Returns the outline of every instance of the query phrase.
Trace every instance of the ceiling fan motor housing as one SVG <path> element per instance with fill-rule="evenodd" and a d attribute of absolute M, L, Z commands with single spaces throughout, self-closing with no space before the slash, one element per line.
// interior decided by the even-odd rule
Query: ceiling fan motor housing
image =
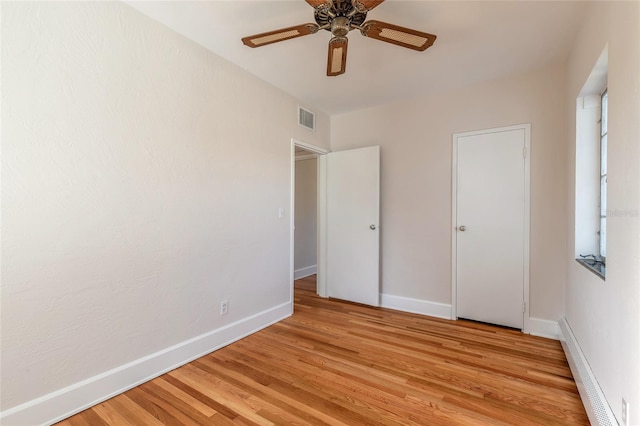
<path fill-rule="evenodd" d="M 346 36 L 350 30 L 350 24 L 348 18 L 344 17 L 335 17 L 331 23 L 331 32 L 334 36 L 339 37 Z"/>
<path fill-rule="evenodd" d="M 329 31 L 335 36 L 343 36 L 347 34 L 351 28 L 351 25 L 360 26 L 365 22 L 367 14 L 366 11 L 362 12 L 354 8 L 353 4 L 351 0 L 334 0 L 328 3 L 331 6 L 317 8 L 314 13 L 314 17 L 317 24 Z M 345 30 L 342 28 L 346 28 L 346 33 Z"/>

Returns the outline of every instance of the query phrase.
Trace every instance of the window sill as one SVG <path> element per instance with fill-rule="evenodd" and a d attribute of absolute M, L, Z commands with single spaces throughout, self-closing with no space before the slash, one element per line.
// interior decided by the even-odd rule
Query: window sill
<path fill-rule="evenodd" d="M 606 265 L 599 261 L 580 259 L 576 259 L 577 262 L 582 265 L 590 271 L 604 280 L 605 280 L 606 269 Z"/>

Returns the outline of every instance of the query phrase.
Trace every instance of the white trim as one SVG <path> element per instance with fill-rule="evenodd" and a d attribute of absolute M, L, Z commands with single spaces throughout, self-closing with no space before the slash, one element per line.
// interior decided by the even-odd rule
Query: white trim
<path fill-rule="evenodd" d="M 317 154 L 317 262 L 317 294 L 322 297 L 327 297 L 326 282 L 326 161 L 325 154 L 329 154 L 329 150 L 291 138 L 291 173 L 290 196 L 291 204 L 290 209 L 291 213 L 290 218 L 290 276 L 291 284 L 290 288 L 291 300 L 293 300 L 293 283 L 295 278 L 294 263 L 294 250 L 295 208 L 295 146 L 300 147 L 306 150 Z"/>
<path fill-rule="evenodd" d="M 313 265 L 305 267 L 294 270 L 294 279 L 300 279 L 317 273 L 317 265 Z"/>
<path fill-rule="evenodd" d="M 588 416 L 591 424 L 603 426 L 607 425 L 619 425 L 594 375 L 582 350 L 566 319 L 562 318 L 559 322 L 559 326 L 561 343 L 579 392 L 582 401 Z"/>
<path fill-rule="evenodd" d="M 531 143 L 531 123 L 521 125 L 514 128 L 524 128 L 525 132 L 525 145 L 524 180 L 524 243 L 523 263 L 524 299 L 525 307 L 523 315 L 523 333 L 531 333 L 530 302 L 530 211 L 530 188 L 531 182 L 530 173 Z"/>
<path fill-rule="evenodd" d="M 246 318 L 164 349 L 43 396 L 4 411 L 0 415 L 2 425 L 42 425 L 55 423 L 183 365 L 256 332 L 291 315 L 293 302 L 289 301 Z"/>
<path fill-rule="evenodd" d="M 291 139 L 291 145 L 290 149 L 291 155 L 290 182 L 290 206 L 289 210 L 290 232 L 290 250 L 289 255 L 290 265 L 289 270 L 290 274 L 290 301 L 293 301 L 294 297 L 294 284 L 295 276 L 294 272 L 295 256 L 295 182 L 295 172 L 296 168 L 295 165 L 296 161 L 295 156 L 295 149 L 296 145 L 294 139 Z M 291 307 L 293 314 L 293 303 Z"/>
<path fill-rule="evenodd" d="M 317 277 L 316 281 L 317 293 L 320 297 L 328 297 L 328 289 L 326 277 L 327 275 L 327 163 L 325 154 L 318 157 L 317 168 L 317 228 Z"/>
<path fill-rule="evenodd" d="M 457 214 L 457 150 L 459 138 L 484 134 L 510 131 L 522 129 L 525 133 L 525 141 L 526 155 L 524 159 L 524 196 L 525 200 L 524 211 L 524 246 L 523 297 L 524 301 L 523 324 L 523 333 L 530 333 L 529 303 L 530 285 L 530 246 L 530 190 L 531 124 L 527 123 L 525 124 L 489 129 L 460 133 L 454 133 L 452 136 L 452 210 L 451 231 L 451 250 L 452 268 L 451 270 L 452 282 L 451 288 L 452 292 L 451 319 L 457 319 L 457 241 L 456 237 L 457 231 L 457 226 L 456 222 Z"/>
<path fill-rule="evenodd" d="M 556 340 L 560 340 L 560 332 L 558 322 L 554 321 L 531 317 L 529 320 L 529 329 L 528 333 L 535 336 L 543 337 L 552 339 Z"/>
<path fill-rule="evenodd" d="M 291 137 L 291 141 L 294 146 L 297 146 L 317 154 L 323 155 L 329 153 L 330 151 L 326 149 L 310 144 L 301 141 Z"/>
<path fill-rule="evenodd" d="M 393 309 L 406 312 L 419 314 L 446 319 L 451 319 L 451 305 L 425 300 L 410 298 L 388 294 L 380 293 L 380 305 L 381 307 Z"/>
<path fill-rule="evenodd" d="M 452 214 L 451 223 L 451 275 L 452 279 L 451 288 L 452 293 L 451 298 L 451 319 L 457 320 L 457 156 L 458 146 L 457 142 L 458 134 L 453 134 L 452 153 L 452 206 L 451 210 Z"/>

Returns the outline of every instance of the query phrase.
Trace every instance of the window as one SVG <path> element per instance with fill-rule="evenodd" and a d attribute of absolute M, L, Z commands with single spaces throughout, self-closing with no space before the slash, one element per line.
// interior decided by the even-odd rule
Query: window
<path fill-rule="evenodd" d="M 600 204 L 600 219 L 598 235 L 599 235 L 599 255 L 603 263 L 606 263 L 606 232 L 607 210 L 607 150 L 608 110 L 608 93 L 606 89 L 601 96 L 600 138 Z"/>
<path fill-rule="evenodd" d="M 583 266 L 604 280 L 606 271 L 607 179 L 608 112 L 608 54 L 605 48 L 576 99 L 575 204 L 575 259 Z"/>

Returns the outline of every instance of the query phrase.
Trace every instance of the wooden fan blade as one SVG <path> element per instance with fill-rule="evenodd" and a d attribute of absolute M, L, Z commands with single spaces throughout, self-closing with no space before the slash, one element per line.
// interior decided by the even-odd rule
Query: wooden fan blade
<path fill-rule="evenodd" d="M 385 1 L 383 0 L 355 0 L 357 10 L 362 10 L 369 11 L 371 10 L 379 5 Z"/>
<path fill-rule="evenodd" d="M 345 37 L 337 37 L 332 38 L 329 43 L 327 70 L 327 76 L 336 76 L 342 74 L 346 71 L 346 63 L 348 39 Z"/>
<path fill-rule="evenodd" d="M 410 29 L 378 21 L 372 20 L 365 22 L 362 26 L 361 33 L 365 36 L 419 51 L 423 51 L 432 45 L 436 39 L 436 35 L 422 32 L 416 30 Z"/>
<path fill-rule="evenodd" d="M 320 27 L 314 23 L 308 23 L 300 25 L 254 35 L 242 38 L 242 42 L 246 45 L 253 48 L 263 46 L 269 44 L 316 33 Z"/>
<path fill-rule="evenodd" d="M 314 8 L 314 9 L 331 2 L 331 0 L 306 0 L 307 3 Z"/>

